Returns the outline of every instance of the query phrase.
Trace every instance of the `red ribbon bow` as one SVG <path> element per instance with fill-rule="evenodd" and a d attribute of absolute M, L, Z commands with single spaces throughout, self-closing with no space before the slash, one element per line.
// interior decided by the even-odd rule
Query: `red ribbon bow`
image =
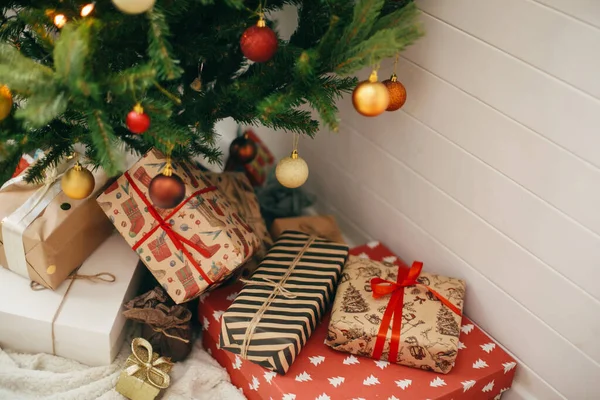
<path fill-rule="evenodd" d="M 133 246 L 133 250 L 137 250 L 140 246 L 154 234 L 157 229 L 161 228 L 169 237 L 174 246 L 186 256 L 189 261 L 209 285 L 213 283 L 187 249 L 184 244 L 195 250 L 206 258 L 210 258 L 210 253 L 205 249 L 174 231 L 172 226 L 168 221 L 186 204 L 192 199 L 202 194 L 217 190 L 216 186 L 210 186 L 195 192 L 181 203 L 170 213 L 164 219 L 149 201 L 131 177 L 129 173 L 125 172 L 125 176 L 134 190 L 146 206 L 148 211 L 158 223 Z"/>
<path fill-rule="evenodd" d="M 374 298 L 379 298 L 389 294 L 392 294 L 381 323 L 374 349 L 372 358 L 380 359 L 386 342 L 388 329 L 392 324 L 392 331 L 388 361 L 393 362 L 397 362 L 400 341 L 402 320 L 402 313 L 404 301 L 404 287 L 419 285 L 424 287 L 428 290 L 446 306 L 456 314 L 460 316 L 462 312 L 456 306 L 443 296 L 428 286 L 422 284 L 417 281 L 423 266 L 423 262 L 414 262 L 408 272 L 398 270 L 398 275 L 397 282 L 388 281 L 379 277 L 373 278 L 370 282 Z"/>

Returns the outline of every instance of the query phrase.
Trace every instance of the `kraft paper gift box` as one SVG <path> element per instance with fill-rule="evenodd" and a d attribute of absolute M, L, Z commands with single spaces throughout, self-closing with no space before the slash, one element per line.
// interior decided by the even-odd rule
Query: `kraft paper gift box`
<path fill-rule="evenodd" d="M 196 166 L 184 161 L 172 163 L 173 171 L 185 182 L 185 200 L 173 209 L 155 208 L 148 196 L 148 188 L 153 178 L 162 172 L 166 164 L 166 156 L 153 148 L 96 199 L 118 230 L 174 301 L 179 304 L 194 299 L 203 292 L 221 283 L 253 255 L 261 243 L 238 210 L 227 198 Z"/>
<path fill-rule="evenodd" d="M 336 284 L 348 254 L 348 245 L 334 243 L 302 232 L 286 231 L 278 239 L 233 303 L 223 315 L 220 343 L 221 348 L 240 355 L 241 359 L 246 359 L 284 375 L 291 366 L 312 333 L 320 322 L 333 299 Z"/>
<path fill-rule="evenodd" d="M 295 230 L 311 234 L 316 234 L 326 239 L 339 243 L 346 243 L 334 217 L 330 215 L 319 215 L 317 216 L 307 216 L 287 218 L 281 218 L 275 219 L 270 229 L 271 234 L 273 238 L 277 238 L 280 234 L 286 230 Z"/>
<path fill-rule="evenodd" d="M 77 274 L 89 277 L 101 274 L 93 280 L 87 279 L 70 279 L 56 291 L 46 290 L 36 291 L 31 289 L 29 282 L 6 270 L 0 268 L 0 342 L 0 347 L 7 348 L 26 353 L 43 353 L 54 354 L 92 366 L 107 365 L 113 361 L 121 347 L 125 334 L 126 319 L 122 315 L 122 303 L 135 296 L 144 269 L 138 266 L 139 260 L 136 254 L 116 232 L 106 240 L 82 265 Z M 109 274 L 115 275 L 115 282 L 106 282 L 112 280 Z"/>
<path fill-rule="evenodd" d="M 366 400 L 377 399 L 485 400 L 500 399 L 502 393 L 511 387 L 517 364 L 514 359 L 467 317 L 463 317 L 459 340 L 459 354 L 455 366 L 449 374 L 443 375 L 337 351 L 324 344 L 328 334 L 329 314 L 313 333 L 295 362 L 284 376 L 265 369 L 234 354 L 219 348 L 220 322 L 222 315 L 243 288 L 240 283 L 207 293 L 200 297 L 199 318 L 203 328 L 203 346 L 228 372 L 232 381 L 249 400 L 278 399 L 312 400 L 317 399 L 344 400 L 361 398 Z M 400 260 L 384 246 L 376 242 L 350 250 L 351 254 L 370 258 L 377 261 L 388 260 L 399 266 Z"/>
<path fill-rule="evenodd" d="M 74 162 L 66 162 L 48 171 L 45 182 L 39 184 L 25 183 L 25 172 L 6 182 L 0 190 L 0 218 L 2 225 L 0 232 L 0 265 L 30 280 L 52 289 L 57 289 L 70 273 L 75 269 L 109 236 L 113 229 L 95 200 L 95 196 L 107 182 L 107 178 L 102 170 L 92 171 L 95 179 L 95 187 L 92 195 L 82 200 L 69 199 L 61 190 L 60 177 Z"/>

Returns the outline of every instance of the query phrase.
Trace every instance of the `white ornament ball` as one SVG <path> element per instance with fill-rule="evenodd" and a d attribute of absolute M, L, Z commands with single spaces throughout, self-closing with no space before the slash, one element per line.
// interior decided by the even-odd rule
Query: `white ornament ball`
<path fill-rule="evenodd" d="M 113 4 L 122 12 L 128 14 L 140 14 L 149 11 L 155 4 L 156 0 L 112 0 Z"/>
<path fill-rule="evenodd" d="M 303 185 L 308 178 L 309 172 L 307 163 L 294 152 L 292 156 L 281 159 L 277 165 L 275 173 L 278 181 L 284 186 L 288 188 L 297 188 Z"/>

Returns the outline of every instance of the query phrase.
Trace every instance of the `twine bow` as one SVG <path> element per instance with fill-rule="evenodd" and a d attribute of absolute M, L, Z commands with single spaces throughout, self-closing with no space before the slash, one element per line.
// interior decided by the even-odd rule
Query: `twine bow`
<path fill-rule="evenodd" d="M 269 278 L 262 278 L 262 280 L 250 280 L 242 278 L 241 277 L 240 282 L 247 284 L 252 284 L 269 286 L 275 288 L 279 287 L 282 284 L 279 282 L 277 282 Z M 298 297 L 284 287 L 282 285 L 279 289 L 281 294 L 285 297 L 289 299 L 293 299 Z"/>
<path fill-rule="evenodd" d="M 386 342 L 388 329 L 392 325 L 392 331 L 388 361 L 396 362 L 397 360 L 400 342 L 402 319 L 402 313 L 404 302 L 404 288 L 410 286 L 420 285 L 428 290 L 446 306 L 457 315 L 462 315 L 461 310 L 459 309 L 446 298 L 427 285 L 422 284 L 417 281 L 423 266 L 423 262 L 414 262 L 408 272 L 403 271 L 399 271 L 398 275 L 397 282 L 389 281 L 376 277 L 371 280 L 371 286 L 373 297 L 378 298 L 391 294 L 392 295 L 385 311 L 377 337 L 372 357 L 376 359 L 380 359 Z"/>
<path fill-rule="evenodd" d="M 153 361 L 153 349 L 150 343 L 146 340 L 142 338 L 134 338 L 131 345 L 134 364 L 126 368 L 125 372 L 131 377 L 139 371 L 143 371 L 146 381 L 157 388 L 162 389 L 169 387 L 170 383 L 170 376 L 165 372 L 157 367 L 161 365 L 172 365 L 171 361 L 165 357 L 160 357 Z M 162 381 L 158 382 L 153 378 L 158 378 Z"/>

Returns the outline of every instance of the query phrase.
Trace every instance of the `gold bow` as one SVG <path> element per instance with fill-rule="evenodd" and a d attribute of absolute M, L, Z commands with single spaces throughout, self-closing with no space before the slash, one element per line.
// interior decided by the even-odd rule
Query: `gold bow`
<path fill-rule="evenodd" d="M 172 365 L 170 359 L 165 357 L 160 357 L 153 361 L 153 349 L 150 343 L 146 340 L 142 338 L 134 338 L 132 342 L 132 352 L 133 358 L 130 359 L 135 363 L 124 370 L 131 377 L 139 371 L 144 371 L 148 382 L 157 388 L 162 389 L 169 387 L 170 383 L 170 376 L 165 372 L 156 367 L 163 364 Z M 161 379 L 160 383 L 155 380 L 153 375 Z"/>

